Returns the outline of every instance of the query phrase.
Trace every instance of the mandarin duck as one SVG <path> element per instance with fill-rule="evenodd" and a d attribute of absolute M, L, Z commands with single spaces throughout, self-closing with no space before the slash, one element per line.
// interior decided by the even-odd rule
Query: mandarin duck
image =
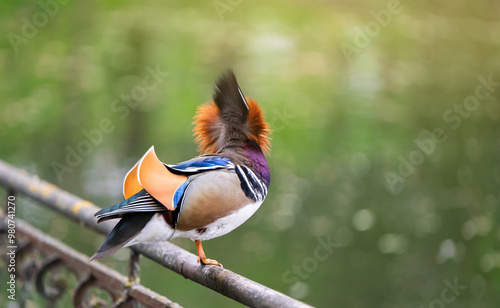
<path fill-rule="evenodd" d="M 108 235 L 99 249 L 89 260 L 101 259 L 114 253 L 121 248 L 131 246 L 139 243 L 164 241 L 180 237 L 194 240 L 197 248 L 199 262 L 204 265 L 214 265 L 223 266 L 219 262 L 206 258 L 201 242 L 227 234 L 242 224 L 256 212 L 266 197 L 270 182 L 270 173 L 265 154 L 269 153 L 270 141 L 269 135 L 270 130 L 261 110 L 255 101 L 243 95 L 231 70 L 221 75 L 216 85 L 212 101 L 198 107 L 194 122 L 194 135 L 201 155 L 190 160 L 173 165 L 162 163 L 155 154 L 154 146 L 150 148 L 125 177 L 123 185 L 124 201 L 115 205 L 98 211 L 95 215 L 99 222 L 117 218 L 121 219 Z"/>

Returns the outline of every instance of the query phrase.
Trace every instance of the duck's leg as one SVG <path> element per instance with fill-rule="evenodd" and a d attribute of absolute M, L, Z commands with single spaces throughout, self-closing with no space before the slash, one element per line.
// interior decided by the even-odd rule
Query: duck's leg
<path fill-rule="evenodd" d="M 207 259 L 205 254 L 200 240 L 195 240 L 196 248 L 197 246 L 198 255 L 198 259 L 197 261 L 204 265 L 216 265 L 222 267 L 224 267 L 218 261 L 211 259 Z"/>

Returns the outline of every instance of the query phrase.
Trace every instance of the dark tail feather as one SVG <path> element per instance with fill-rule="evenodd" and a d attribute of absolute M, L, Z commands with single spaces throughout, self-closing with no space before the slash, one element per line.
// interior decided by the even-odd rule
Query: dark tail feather
<path fill-rule="evenodd" d="M 239 87 L 235 76 L 232 70 L 228 70 L 222 74 L 217 82 L 213 98 L 220 110 L 222 118 L 226 124 L 241 125 L 247 121 L 249 108 Z"/>
<path fill-rule="evenodd" d="M 143 213 L 125 214 L 117 225 L 113 229 L 108 235 L 103 243 L 96 253 L 89 259 L 89 262 L 96 259 L 100 259 L 108 256 L 114 253 L 125 245 L 137 235 L 151 219 L 155 212 L 145 212 Z"/>

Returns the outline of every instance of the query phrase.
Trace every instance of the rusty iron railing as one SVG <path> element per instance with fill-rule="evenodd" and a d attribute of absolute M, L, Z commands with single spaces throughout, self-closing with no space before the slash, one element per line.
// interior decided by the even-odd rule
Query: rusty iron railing
<path fill-rule="evenodd" d="M 16 222 L 16 235 L 19 239 L 16 254 L 16 272 L 19 279 L 23 280 L 23 289 L 27 286 L 26 282 L 33 281 L 37 291 L 45 298 L 50 306 L 55 306 L 63 294 L 68 288 L 67 282 L 57 270 L 64 268 L 76 276 L 78 281 L 73 292 L 73 307 L 93 307 L 101 304 L 101 299 L 88 297 L 91 289 L 95 287 L 108 293 L 114 303 L 114 307 L 144 306 L 153 307 L 180 307 L 180 306 L 142 286 L 134 279 L 125 277 L 103 265 L 97 262 L 88 263 L 88 257 L 36 229 L 18 218 Z M 1 233 L 6 233 L 7 227 L 5 223 L 0 223 Z M 36 254 L 43 254 L 43 259 L 37 258 Z M 18 294 L 22 298 L 27 294 Z"/>
<path fill-rule="evenodd" d="M 127 278 L 97 262 L 88 262 L 88 257 L 42 233 L 16 217 L 16 231 L 25 243 L 17 246 L 16 259 L 20 260 L 34 251 L 40 252 L 46 256 L 44 263 L 38 265 L 33 261 L 24 265 L 26 273 L 31 273 L 35 278 L 38 292 L 50 301 L 58 299 L 65 288 L 57 280 L 49 292 L 42 284 L 44 276 L 53 268 L 63 266 L 75 273 L 78 279 L 78 285 L 73 296 L 74 307 L 80 307 L 86 299 L 84 295 L 91 286 L 105 290 L 111 297 L 115 307 L 143 306 L 160 307 L 180 307 L 180 306 L 142 286 L 138 282 L 138 258 L 140 254 L 181 275 L 232 299 L 251 307 L 312 307 L 306 304 L 237 274 L 229 270 L 214 266 L 200 266 L 195 255 L 169 242 L 136 245 L 132 247 Z M 8 197 L 17 194 L 23 194 L 88 228 L 103 234 L 108 234 L 114 224 L 108 221 L 98 225 L 93 215 L 100 208 L 90 202 L 69 193 L 20 169 L 14 167 L 0 160 L 0 184 L 6 188 Z M 8 210 L 0 225 L 1 238 L 5 238 L 8 231 Z"/>

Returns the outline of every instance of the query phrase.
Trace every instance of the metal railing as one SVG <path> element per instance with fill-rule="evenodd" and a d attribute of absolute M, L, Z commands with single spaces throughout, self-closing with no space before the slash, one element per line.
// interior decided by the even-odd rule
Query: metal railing
<path fill-rule="evenodd" d="M 46 256 L 42 265 L 33 261 L 24 265 L 23 276 L 19 279 L 34 279 L 37 291 L 50 301 L 56 301 L 66 289 L 57 280 L 50 291 L 43 284 L 45 274 L 53 268 L 64 266 L 77 276 L 78 282 L 73 298 L 73 306 L 80 307 L 89 299 L 85 295 L 89 288 L 96 287 L 104 290 L 110 295 L 115 307 L 126 307 L 140 303 L 142 306 L 163 307 L 180 307 L 180 306 L 142 286 L 138 282 L 138 256 L 141 254 L 161 265 L 189 279 L 248 306 L 255 307 L 312 307 L 290 297 L 237 274 L 229 270 L 214 266 L 200 266 L 195 255 L 169 242 L 136 245 L 132 246 L 128 277 L 122 275 L 97 262 L 88 263 L 88 257 L 42 233 L 16 217 L 16 236 L 20 236 L 24 243 L 16 248 L 16 260 L 20 260 L 37 250 Z M 0 228 L 3 239 L 8 235 L 9 224 L 8 213 L 9 195 L 22 194 L 79 223 L 83 227 L 105 234 L 109 233 L 114 224 L 108 221 L 98 225 L 93 214 L 101 208 L 89 202 L 69 193 L 20 169 L 14 167 L 0 160 L 0 184 L 7 189 L 7 204 Z"/>

